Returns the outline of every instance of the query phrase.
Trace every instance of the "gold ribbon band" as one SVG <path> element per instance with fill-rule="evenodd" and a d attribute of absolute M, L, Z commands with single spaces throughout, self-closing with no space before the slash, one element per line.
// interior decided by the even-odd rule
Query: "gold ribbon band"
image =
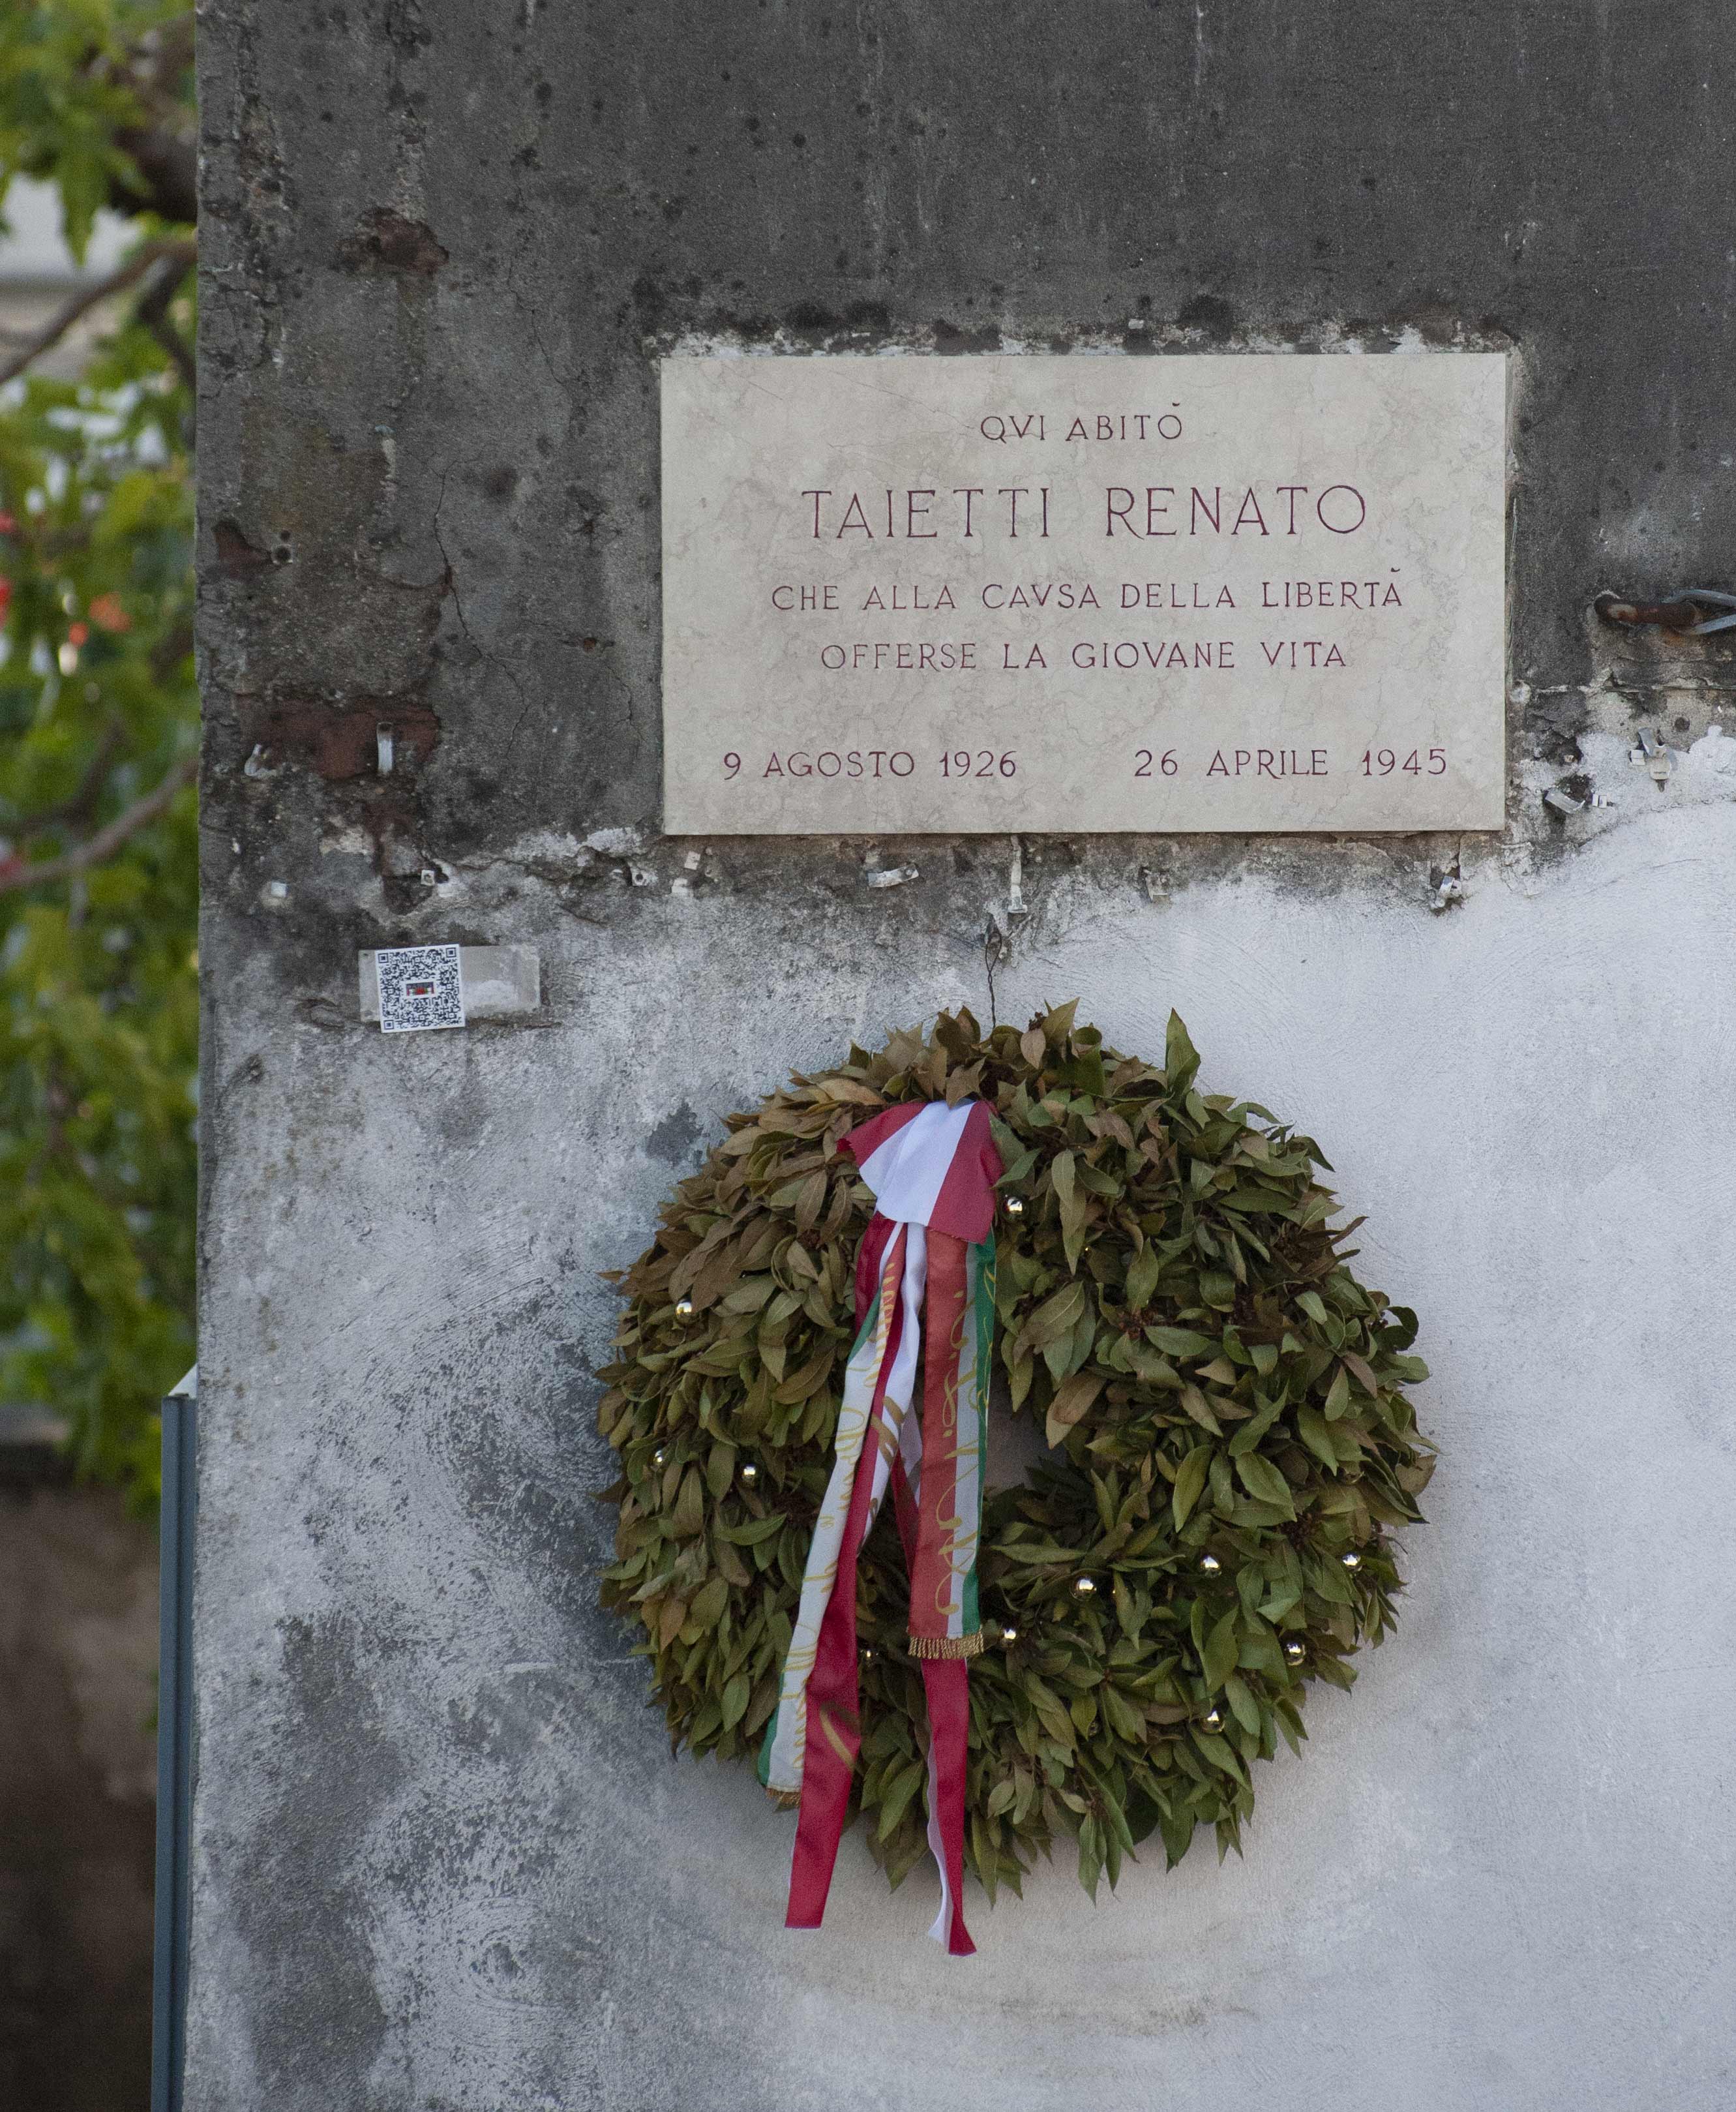
<path fill-rule="evenodd" d="M 918 1659 L 967 1659 L 982 1653 L 986 1638 L 979 1630 L 975 1634 L 961 1637 L 910 1635 L 907 1640 L 910 1654 Z"/>

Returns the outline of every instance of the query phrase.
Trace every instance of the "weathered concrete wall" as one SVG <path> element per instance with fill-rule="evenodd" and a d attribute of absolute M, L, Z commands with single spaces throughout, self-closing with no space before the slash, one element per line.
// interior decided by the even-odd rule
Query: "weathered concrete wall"
<path fill-rule="evenodd" d="M 470 7 L 443 0 L 289 9 L 210 0 L 203 29 L 207 1104 L 192 2106 L 710 2109 L 1392 2100 L 1418 2112 L 1727 2102 L 1729 1846 L 1715 1810 L 1733 1732 L 1721 1550 L 1735 1480 L 1723 1392 L 1736 806 L 1717 717 L 1736 680 L 1723 654 L 1645 649 L 1587 618 L 1595 590 L 1730 584 L 1736 520 L 1729 423 L 1731 53 L 1714 0 L 1684 0 L 1656 38 L 1609 7 L 1202 0 L 1058 11 L 1031 0 Z M 955 352 L 1006 342 L 1143 354 L 1190 346 L 1502 344 L 1515 351 L 1512 823 L 1502 840 L 1026 842 L 1024 925 L 994 974 L 1000 1014 L 1073 994 L 1115 1041 L 1149 1048 L 1178 1004 L 1218 1081 L 1306 1120 L 1330 1149 L 1385 1286 L 1425 1313 L 1428 1420 L 1445 1447 L 1402 1632 L 1349 1698 L 1320 1697 L 1307 1760 L 1269 1768 L 1246 1864 L 1138 1869 L 1095 1912 L 1060 1867 L 978 1922 L 980 1958 L 943 1971 L 921 1909 L 848 1848 L 825 1932 L 796 1939 L 779 1927 L 789 1829 L 745 1776 L 670 1761 L 620 1633 L 592 1607 L 603 1533 L 592 1381 L 612 1318 L 595 1273 L 643 1244 L 659 1195 L 734 1106 L 843 1040 L 965 998 L 987 1013 L 984 933 L 1007 926 L 1010 844 L 666 843 L 657 835 L 656 353 L 698 341 Z M 389 1040 L 356 1020 L 356 948 L 419 939 L 539 945 L 548 1001 L 534 1024 Z M 1683 756 L 1661 789 L 1626 761 L 1634 725 L 1662 726 Z M 1538 800 L 1558 781 L 1621 801 L 1560 819 Z M 1433 877 L 1458 863 L 1467 900 L 1432 916 Z M 863 862 L 884 856 L 920 879 L 870 891 Z M 379 721 L 397 729 L 397 769 L 373 768 Z"/>

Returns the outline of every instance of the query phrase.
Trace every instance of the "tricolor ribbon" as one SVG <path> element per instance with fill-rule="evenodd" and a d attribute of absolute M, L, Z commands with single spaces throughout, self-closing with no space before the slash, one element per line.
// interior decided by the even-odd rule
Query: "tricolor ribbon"
<path fill-rule="evenodd" d="M 857 1559 L 889 1484 L 910 1577 L 909 1650 L 922 1665 L 929 1719 L 928 1838 L 941 1873 L 942 1906 L 930 1933 L 957 1956 L 974 1952 L 961 1909 L 969 1659 L 983 1647 L 976 1585 L 993 1311 L 993 1186 L 1003 1171 L 983 1102 L 897 1106 L 857 1127 L 844 1139 L 878 1204 L 857 1257 L 856 1301 L 859 1331 L 848 1364 L 831 1475 L 813 1534 L 779 1701 L 760 1755 L 760 1779 L 779 1800 L 800 1803 L 786 1926 L 817 1928 L 824 1914 L 861 1741 L 856 1617 Z M 910 1414 L 921 1345 L 923 1411 Z"/>

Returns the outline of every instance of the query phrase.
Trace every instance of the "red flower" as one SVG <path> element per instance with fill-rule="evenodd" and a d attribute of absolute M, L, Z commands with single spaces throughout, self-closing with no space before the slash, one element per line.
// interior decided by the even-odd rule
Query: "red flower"
<path fill-rule="evenodd" d="M 82 621 L 75 621 L 69 626 L 67 635 L 68 642 L 75 647 L 81 647 L 88 640 L 89 634 L 88 626 Z"/>

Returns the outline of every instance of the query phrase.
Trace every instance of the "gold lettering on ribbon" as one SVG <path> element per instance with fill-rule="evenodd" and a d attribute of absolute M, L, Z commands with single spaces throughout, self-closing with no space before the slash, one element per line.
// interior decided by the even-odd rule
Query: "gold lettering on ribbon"
<path fill-rule="evenodd" d="M 853 1765 L 855 1752 L 841 1725 L 848 1725 L 849 1731 L 854 1733 L 859 1727 L 859 1718 L 828 1705 L 822 1706 L 819 1712 L 822 1733 L 834 1755 L 846 1766 Z"/>
<path fill-rule="evenodd" d="M 929 1486 L 934 1491 L 934 1507 L 929 1512 L 938 1539 L 934 1550 L 940 1561 L 940 1574 L 934 1587 L 934 1610 L 949 1621 L 959 1604 L 959 1537 L 966 1526 L 963 1513 L 942 1510 L 942 1474 L 930 1474 Z M 960 1491 L 957 1464 L 966 1454 L 956 1438 L 959 1436 L 959 1361 L 966 1346 L 966 1323 L 970 1318 L 970 1307 L 957 1308 L 945 1337 L 949 1357 L 940 1400 L 940 1427 L 953 1441 L 934 1459 L 934 1467 L 945 1462 L 953 1469 L 947 1494 L 956 1502 Z"/>
<path fill-rule="evenodd" d="M 962 1513 L 940 1514 L 937 1512 L 934 1523 L 941 1536 L 938 1553 L 943 1572 L 935 1587 L 934 1600 L 936 1610 L 948 1616 L 956 1608 L 957 1591 L 961 1572 L 960 1547 L 968 1523 Z"/>

